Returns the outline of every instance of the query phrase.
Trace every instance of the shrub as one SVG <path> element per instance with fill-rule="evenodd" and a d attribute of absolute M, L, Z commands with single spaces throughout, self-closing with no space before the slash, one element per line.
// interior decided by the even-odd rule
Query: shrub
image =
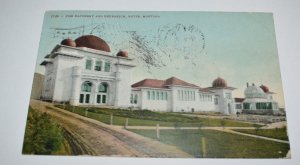
<path fill-rule="evenodd" d="M 40 155 L 47 154 L 52 154 L 59 150 L 62 146 L 64 141 L 64 135 L 63 128 L 59 125 L 52 119 L 50 117 L 47 113 L 41 113 L 34 110 L 30 107 L 29 106 L 29 111 L 27 121 L 26 129 L 23 146 L 23 153 L 26 154 L 36 154 Z"/>

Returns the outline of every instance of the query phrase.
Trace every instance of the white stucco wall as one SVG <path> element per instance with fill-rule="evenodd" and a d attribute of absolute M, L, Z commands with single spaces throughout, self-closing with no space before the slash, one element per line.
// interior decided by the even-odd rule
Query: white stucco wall
<path fill-rule="evenodd" d="M 54 58 L 57 60 L 57 67 L 55 83 L 53 99 L 53 101 L 64 102 L 70 101 L 72 90 L 72 78 L 73 66 L 82 66 L 83 60 L 78 58 L 71 57 L 67 56 L 59 55 Z"/>
<path fill-rule="evenodd" d="M 115 63 L 117 64 L 114 64 L 116 68 L 116 87 L 115 106 L 122 107 L 127 107 L 131 106 L 130 100 L 131 88 L 131 75 L 132 73 L 131 66 L 123 65 L 119 63 Z"/>
<path fill-rule="evenodd" d="M 141 109 L 145 109 L 157 111 L 162 111 L 166 112 L 167 111 L 171 111 L 170 102 L 171 91 L 166 89 L 159 89 L 143 88 L 145 89 L 141 89 L 141 102 L 140 107 Z M 148 99 L 148 91 L 152 92 L 152 91 L 156 93 L 157 92 L 166 92 L 167 96 L 167 100 L 155 99 L 156 100 Z"/>
<path fill-rule="evenodd" d="M 218 105 L 217 103 L 216 108 L 220 113 L 227 114 L 236 114 L 235 105 L 234 99 L 233 99 L 232 95 L 232 91 L 231 89 L 221 88 L 217 88 L 215 89 L 210 89 L 215 93 L 215 97 L 216 95 L 218 99 Z M 226 98 L 226 93 L 230 93 L 231 94 L 231 98 Z M 230 110 L 229 108 L 230 106 Z"/>
<path fill-rule="evenodd" d="M 57 71 L 57 59 L 53 59 L 52 58 L 51 63 L 47 63 L 45 66 L 45 75 L 43 88 L 42 93 L 42 99 L 47 100 L 51 100 L 53 99 L 55 84 L 56 75 Z"/>
<path fill-rule="evenodd" d="M 211 101 L 208 100 L 204 101 L 200 101 L 199 98 L 199 89 L 186 87 L 173 86 L 165 89 L 161 88 L 148 88 L 144 87 L 142 88 L 138 91 L 141 96 L 140 101 L 136 107 L 138 107 L 141 109 L 146 109 L 158 111 L 179 112 L 192 112 L 192 109 L 194 112 L 205 111 L 215 111 L 214 106 L 213 98 L 213 94 L 211 93 L 206 93 L 204 94 L 209 95 L 212 97 Z M 167 94 L 167 100 L 163 99 L 151 99 L 153 98 L 148 99 L 148 91 L 149 91 L 151 95 L 153 91 L 156 95 L 157 92 L 166 92 Z M 193 92 L 195 97 L 191 96 L 192 94 L 188 97 L 185 98 L 179 97 L 178 93 L 179 89 L 181 91 L 188 91 L 192 93 Z M 137 91 L 137 90 L 133 88 L 132 93 L 138 92 Z"/>

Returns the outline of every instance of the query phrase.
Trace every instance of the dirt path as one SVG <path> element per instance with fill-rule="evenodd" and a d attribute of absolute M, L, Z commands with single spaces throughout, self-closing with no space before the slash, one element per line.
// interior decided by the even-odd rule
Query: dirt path
<path fill-rule="evenodd" d="M 46 112 L 54 118 L 65 128 L 69 134 L 68 138 L 71 142 L 71 146 L 75 144 L 80 151 L 76 151 L 80 154 L 86 155 L 109 156 L 120 156 L 143 157 L 191 157 L 193 156 L 181 150 L 176 147 L 167 145 L 151 139 L 138 135 L 120 128 L 113 127 L 92 119 L 86 118 L 82 116 L 54 107 L 51 103 L 43 102 L 35 100 L 31 100 L 30 104 L 32 108 L 43 112 Z"/>

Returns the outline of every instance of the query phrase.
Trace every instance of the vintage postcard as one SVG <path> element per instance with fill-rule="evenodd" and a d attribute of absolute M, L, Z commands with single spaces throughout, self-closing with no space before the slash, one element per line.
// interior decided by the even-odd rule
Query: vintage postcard
<path fill-rule="evenodd" d="M 286 112 L 284 100 L 272 13 L 187 12 L 71 11 L 50 11 L 45 13 L 32 89 L 22 153 L 38 155 L 86 155 L 111 157 L 196 158 L 291 158 L 287 129 Z"/>

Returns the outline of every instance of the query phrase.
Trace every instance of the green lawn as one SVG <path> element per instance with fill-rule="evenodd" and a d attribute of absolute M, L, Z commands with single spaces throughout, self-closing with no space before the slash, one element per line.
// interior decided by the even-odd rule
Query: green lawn
<path fill-rule="evenodd" d="M 110 115 L 113 114 L 113 125 L 125 125 L 126 118 L 130 118 L 129 119 L 128 125 L 133 126 L 155 126 L 156 124 L 160 124 L 160 126 L 170 126 L 187 127 L 192 126 L 196 127 L 207 126 L 228 126 L 245 127 L 254 126 L 254 124 L 239 122 L 230 120 L 201 118 L 181 115 L 182 114 L 178 114 L 163 112 L 155 112 L 147 110 L 131 110 L 100 108 L 96 108 L 88 108 L 88 117 L 95 119 L 108 124 L 110 123 Z M 85 114 L 86 107 L 81 107 L 66 105 L 65 106 L 61 105 L 55 105 L 58 107 L 84 116 Z"/>
<path fill-rule="evenodd" d="M 249 130 L 248 129 L 246 130 L 242 129 L 238 130 L 238 129 L 234 131 L 236 131 L 244 133 L 252 134 L 262 136 L 278 139 L 284 140 L 288 140 L 287 131 L 286 127 L 282 128 L 268 129 Z"/>
<path fill-rule="evenodd" d="M 260 139 L 239 135 L 210 130 L 160 130 L 160 141 L 167 144 L 176 146 L 184 151 L 189 153 L 197 157 L 202 157 L 201 144 L 201 138 L 204 137 L 206 138 L 206 148 L 207 152 L 206 154 L 208 158 L 280 158 L 285 157 L 289 149 L 289 144 L 274 142 L 266 140 Z M 143 136 L 145 136 L 156 140 L 156 134 L 155 130 L 129 130 Z"/>

